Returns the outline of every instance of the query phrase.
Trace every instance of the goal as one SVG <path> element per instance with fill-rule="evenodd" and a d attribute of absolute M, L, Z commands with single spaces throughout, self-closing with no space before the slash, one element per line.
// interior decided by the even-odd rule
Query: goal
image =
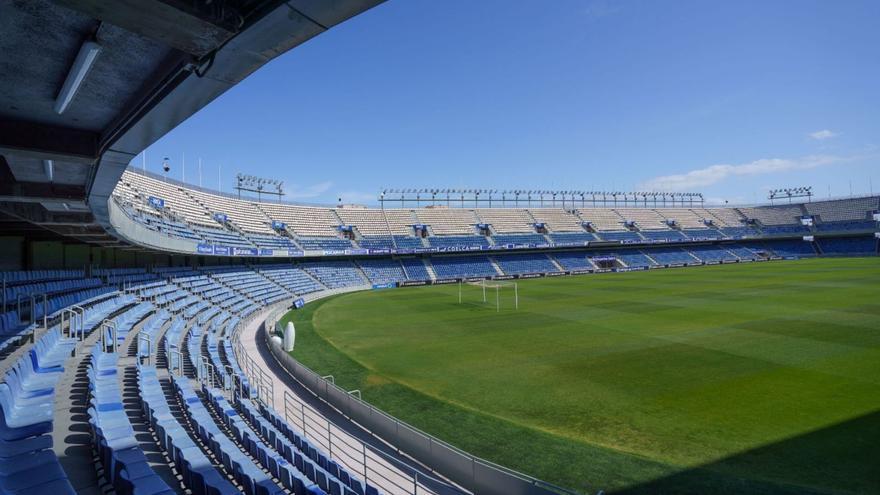
<path fill-rule="evenodd" d="M 516 282 L 496 280 L 480 280 L 476 281 L 459 281 L 458 303 L 463 304 L 466 292 L 470 301 L 474 292 L 478 292 L 480 298 L 483 303 L 494 305 L 497 311 L 500 311 L 504 302 L 510 301 L 510 297 L 512 294 L 512 305 L 514 309 L 518 309 L 518 285 Z"/>

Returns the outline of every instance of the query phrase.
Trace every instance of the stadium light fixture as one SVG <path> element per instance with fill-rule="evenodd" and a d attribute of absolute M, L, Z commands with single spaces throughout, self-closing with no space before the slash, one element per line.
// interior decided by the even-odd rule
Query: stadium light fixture
<path fill-rule="evenodd" d="M 43 161 L 44 171 L 47 179 L 49 183 L 54 182 L 54 161 L 50 159 L 44 159 Z"/>
<path fill-rule="evenodd" d="M 102 48 L 94 38 L 84 41 L 80 49 L 56 99 L 54 109 L 56 113 L 61 114 L 65 112 L 80 88 L 87 75 L 94 63 Z"/>

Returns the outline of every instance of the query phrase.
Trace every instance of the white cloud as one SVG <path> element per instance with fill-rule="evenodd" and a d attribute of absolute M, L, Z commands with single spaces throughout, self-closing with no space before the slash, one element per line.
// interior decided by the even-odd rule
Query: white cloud
<path fill-rule="evenodd" d="M 839 136 L 840 134 L 827 129 L 822 130 L 816 131 L 809 134 L 810 138 L 821 141 Z"/>
<path fill-rule="evenodd" d="M 594 0 L 586 5 L 583 10 L 585 17 L 589 20 L 596 20 L 615 14 L 620 11 L 621 7 L 619 3 L 606 0 Z"/>
<path fill-rule="evenodd" d="M 751 176 L 797 170 L 805 170 L 839 163 L 853 159 L 851 158 L 825 155 L 814 155 L 795 159 L 765 158 L 742 164 L 718 164 L 680 174 L 655 177 L 638 185 L 639 189 L 676 192 L 681 191 L 689 191 L 713 185 L 735 176 Z"/>
<path fill-rule="evenodd" d="M 325 181 L 302 188 L 301 189 L 294 185 L 291 190 L 286 191 L 286 197 L 293 200 L 310 199 L 318 197 L 324 194 L 333 186 L 333 182 L 329 181 Z"/>

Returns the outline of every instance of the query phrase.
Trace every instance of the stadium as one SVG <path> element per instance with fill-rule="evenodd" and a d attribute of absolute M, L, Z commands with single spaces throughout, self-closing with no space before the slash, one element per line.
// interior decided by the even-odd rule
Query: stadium
<path fill-rule="evenodd" d="M 145 149 L 270 61 L 381 3 L 369 0 L 196 2 L 165 0 L 117 3 L 36 0 L 0 2 L 0 175 L 2 309 L 0 318 L 0 492 L 14 494 L 294 494 L 298 495 L 691 493 L 832 494 L 880 493 L 877 460 L 880 456 L 880 299 L 880 195 L 819 198 L 810 186 L 773 190 L 764 204 L 714 204 L 699 193 L 447 188 L 382 189 L 371 204 L 312 204 L 281 199 L 281 182 L 240 171 L 235 194 L 178 180 L 135 160 Z"/>

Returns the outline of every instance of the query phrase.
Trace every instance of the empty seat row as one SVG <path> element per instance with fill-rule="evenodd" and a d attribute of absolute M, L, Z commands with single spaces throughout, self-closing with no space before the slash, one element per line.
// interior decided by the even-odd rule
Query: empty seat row
<path fill-rule="evenodd" d="M 63 338 L 59 327 L 55 327 L 42 336 L 31 349 L 20 358 L 4 376 L 4 381 L 0 385 L 0 492 L 12 494 L 43 494 L 50 495 L 76 494 L 52 449 L 52 439 L 55 387 L 64 371 L 63 363 L 76 346 L 76 340 Z"/>
<path fill-rule="evenodd" d="M 203 404 L 187 378 L 178 376 L 173 376 L 174 387 L 189 419 L 193 424 L 202 442 L 209 447 L 216 458 L 220 460 L 225 470 L 233 475 L 237 483 L 244 487 L 244 492 L 248 495 L 271 495 L 284 493 L 283 489 L 279 486 L 234 444 L 230 438 L 221 430 Z"/>
<path fill-rule="evenodd" d="M 118 354 L 104 352 L 99 343 L 92 351 L 88 371 L 90 399 L 88 412 L 92 438 L 108 480 L 119 494 L 128 494 L 141 493 L 156 495 L 163 495 L 176 493 L 153 470 L 135 437 L 135 432 L 123 407 L 121 391 L 118 384 L 117 370 Z"/>
<path fill-rule="evenodd" d="M 173 415 L 164 392 L 159 381 L 155 367 L 138 365 L 138 387 L 144 414 L 154 432 L 159 444 L 175 464 L 183 479 L 183 483 L 195 495 L 231 495 L 239 493 L 235 486 L 227 480 L 223 474 L 215 468 L 210 460 Z"/>

